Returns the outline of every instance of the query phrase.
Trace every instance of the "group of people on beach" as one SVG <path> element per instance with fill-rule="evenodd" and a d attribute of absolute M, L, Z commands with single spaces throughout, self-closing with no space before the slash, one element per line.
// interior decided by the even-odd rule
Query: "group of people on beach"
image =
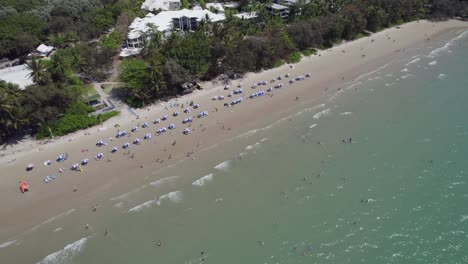
<path fill-rule="evenodd" d="M 305 76 L 301 75 L 293 78 L 289 72 L 283 76 L 279 76 L 273 79 L 268 82 L 264 80 L 260 80 L 250 87 L 256 90 L 258 87 L 271 85 L 267 89 L 254 92 L 250 94 L 249 99 L 255 99 L 268 94 L 272 97 L 274 89 L 279 89 L 285 86 L 281 81 L 289 78 L 289 84 L 292 85 L 296 82 L 304 80 L 307 77 L 311 77 L 311 73 L 306 73 Z M 173 111 L 172 117 L 176 117 L 184 114 L 188 116 L 183 118 L 181 124 L 188 126 L 181 131 L 185 135 L 189 135 L 191 132 L 190 126 L 195 118 L 201 119 L 208 116 L 208 111 L 202 111 L 194 116 L 190 115 L 191 111 L 201 108 L 199 104 L 192 101 L 182 104 L 172 102 L 167 105 L 161 104 L 164 109 L 169 110 L 169 108 L 182 108 L 183 112 Z M 228 84 L 223 89 L 230 92 L 225 96 L 232 99 L 231 103 L 224 103 L 224 107 L 232 107 L 244 101 L 244 91 L 240 83 L 236 89 L 231 90 Z M 114 145 L 109 151 L 110 155 L 119 152 L 119 148 L 129 151 L 132 145 L 138 145 L 142 144 L 143 140 L 152 140 L 152 133 L 148 132 L 144 134 L 142 141 L 139 137 L 134 138 L 131 142 L 123 142 L 121 146 Z M 150 124 L 147 122 L 133 126 L 129 131 L 117 129 L 115 139 L 121 139 L 130 137 L 141 129 L 143 130 L 150 128 Z M 83 172 L 83 167 L 91 161 L 87 158 L 83 158 L 79 163 L 73 163 L 69 170 Z M 157 129 L 154 135 L 159 136 L 163 135 L 169 130 L 175 130 L 176 126 L 173 122 Z M 154 119 L 152 123 L 157 125 L 169 120 L 169 115 L 166 114 L 159 118 Z M 68 152 L 58 156 L 55 160 L 59 163 L 63 162 L 69 158 Z M 100 140 L 94 145 L 98 148 L 104 148 L 109 144 L 104 140 Z M 99 152 L 93 157 L 97 161 L 102 160 L 105 156 L 104 152 Z M 43 181 L 48 182 L 55 179 L 55 175 L 49 176 Z M 224 100 L 224 96 L 220 95 L 213 99 Z M 59 173 L 63 173 L 66 168 L 59 167 Z M 87 147 L 80 152 L 84 153 L 90 151 Z M 52 164 L 48 159 L 44 164 L 47 166 Z M 114 142 L 114 138 L 110 137 L 108 141 Z M 291 66 L 292 70 L 295 67 Z"/>

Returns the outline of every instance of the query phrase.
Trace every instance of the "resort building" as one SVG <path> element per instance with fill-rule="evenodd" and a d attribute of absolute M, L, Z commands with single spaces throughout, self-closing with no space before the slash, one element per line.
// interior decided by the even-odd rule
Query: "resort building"
<path fill-rule="evenodd" d="M 28 57 L 40 57 L 38 58 L 48 57 L 52 52 L 55 48 L 51 46 L 48 46 L 44 44 L 40 44 L 36 49 L 35 51 L 29 54 L 28 53 Z"/>
<path fill-rule="evenodd" d="M 289 14 L 289 8 L 286 6 L 281 5 L 273 3 L 274 4 L 268 5 L 266 7 L 266 11 L 270 14 L 281 18 L 284 20 L 286 20 L 288 18 Z"/>
<path fill-rule="evenodd" d="M 152 11 L 161 10 L 166 11 L 172 11 L 179 10 L 181 6 L 181 4 L 180 0 L 147 0 L 142 4 L 141 9 Z"/>
<path fill-rule="evenodd" d="M 259 17 L 258 16 L 257 12 L 242 12 L 244 13 L 235 14 L 234 17 L 236 17 L 240 19 L 251 20 L 251 19 L 255 20 Z"/>
<path fill-rule="evenodd" d="M 219 13 L 224 13 L 225 11 L 223 4 L 219 3 L 206 3 L 206 8 L 209 10 L 215 10 Z"/>
<path fill-rule="evenodd" d="M 149 13 L 143 18 L 136 18 L 129 27 L 130 30 L 127 36 L 126 43 L 127 47 L 120 53 L 120 57 L 125 57 L 135 55 L 141 51 L 142 41 L 142 35 L 146 32 L 153 28 L 163 33 L 168 33 L 172 31 L 192 31 L 196 30 L 202 20 L 205 20 L 213 23 L 225 20 L 224 14 L 215 14 L 207 10 L 193 10 L 183 9 L 176 11 L 162 11 L 156 15 Z"/>

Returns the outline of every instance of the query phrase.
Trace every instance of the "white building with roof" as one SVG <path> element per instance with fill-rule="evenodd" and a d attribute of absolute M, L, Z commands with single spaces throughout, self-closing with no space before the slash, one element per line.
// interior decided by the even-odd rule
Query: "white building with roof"
<path fill-rule="evenodd" d="M 278 4 L 272 3 L 274 4 L 267 5 L 266 7 L 266 11 L 270 14 L 281 18 L 284 20 L 286 20 L 288 18 L 289 14 L 289 8 L 286 6 L 285 6 Z"/>
<path fill-rule="evenodd" d="M 206 6 L 208 10 L 211 10 L 212 8 L 216 10 L 220 13 L 224 13 L 225 11 L 223 4 L 219 3 L 206 3 Z"/>
<path fill-rule="evenodd" d="M 192 10 L 184 9 L 176 11 L 162 11 L 156 15 L 149 13 L 143 18 L 136 18 L 129 27 L 130 30 L 126 40 L 127 48 L 123 49 L 119 56 L 124 57 L 134 55 L 138 48 L 141 48 L 142 42 L 142 35 L 147 32 L 152 28 L 164 33 L 167 33 L 171 31 L 194 31 L 202 20 L 207 20 L 210 22 L 217 22 L 225 20 L 225 14 L 215 14 L 207 10 Z"/>
<path fill-rule="evenodd" d="M 179 0 L 144 0 L 146 1 L 142 4 L 141 9 L 152 11 L 156 10 L 171 11 L 179 10 L 181 6 L 181 1 Z"/>
<path fill-rule="evenodd" d="M 258 18 L 258 16 L 257 12 L 244 12 L 242 13 L 234 14 L 234 17 L 236 17 L 240 19 L 251 20 L 249 19 L 254 19 Z"/>

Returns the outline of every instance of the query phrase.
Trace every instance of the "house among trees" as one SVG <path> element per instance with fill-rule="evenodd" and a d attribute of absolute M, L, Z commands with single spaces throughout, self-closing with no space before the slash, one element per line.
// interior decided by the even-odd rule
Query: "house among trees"
<path fill-rule="evenodd" d="M 46 44 L 40 44 L 36 49 L 35 51 L 27 55 L 30 57 L 48 57 L 54 49 L 54 47 L 45 45 Z"/>
<path fill-rule="evenodd" d="M 244 13 L 239 13 L 232 16 L 239 18 L 240 19 L 249 20 L 253 19 L 254 21 L 258 20 L 259 17 L 257 12 L 242 12 Z"/>
<path fill-rule="evenodd" d="M 166 11 L 172 11 L 179 10 L 181 6 L 181 1 L 179 0 L 147 0 L 142 4 L 141 9 L 152 11 L 161 10 Z"/>
<path fill-rule="evenodd" d="M 162 11 L 156 15 L 149 13 L 143 18 L 136 18 L 129 27 L 130 31 L 127 36 L 126 42 L 127 46 L 120 54 L 121 57 L 125 57 L 137 54 L 141 51 L 142 45 L 142 36 L 151 29 L 155 29 L 165 34 L 167 34 L 172 31 L 192 31 L 196 30 L 202 20 L 213 22 L 217 22 L 225 20 L 225 14 L 215 14 L 207 10 L 193 10 L 183 9 L 176 11 Z"/>
<path fill-rule="evenodd" d="M 266 11 L 270 14 L 274 16 L 276 16 L 286 21 L 289 15 L 289 8 L 286 6 L 285 6 L 278 4 L 272 3 L 274 4 L 267 5 L 266 7 Z"/>

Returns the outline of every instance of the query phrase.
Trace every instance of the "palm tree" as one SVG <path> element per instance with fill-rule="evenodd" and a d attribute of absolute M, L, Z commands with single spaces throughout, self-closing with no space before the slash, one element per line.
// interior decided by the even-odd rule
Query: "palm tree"
<path fill-rule="evenodd" d="M 76 71 L 81 78 L 81 75 L 82 73 L 86 73 L 86 69 L 87 63 L 85 60 L 79 53 L 75 52 L 72 56 L 72 61 L 71 63 L 73 67 Z"/>
<path fill-rule="evenodd" d="M 51 65 L 50 69 L 52 73 L 52 78 L 55 83 L 61 82 L 65 81 L 68 68 L 68 64 L 63 54 L 57 53 L 51 59 Z"/>
<path fill-rule="evenodd" d="M 45 66 L 44 62 L 35 58 L 31 60 L 26 62 L 27 68 L 32 72 L 27 75 L 32 78 L 33 82 L 39 85 L 43 85 L 47 84 L 50 80 L 50 75 Z"/>
<path fill-rule="evenodd" d="M 20 99 L 24 92 L 16 85 L 0 80 L 0 137 L 4 137 L 10 135 L 15 132 L 19 130 L 20 126 L 27 124 L 27 121 L 23 112 L 21 112 L 25 109 L 21 107 Z"/>

